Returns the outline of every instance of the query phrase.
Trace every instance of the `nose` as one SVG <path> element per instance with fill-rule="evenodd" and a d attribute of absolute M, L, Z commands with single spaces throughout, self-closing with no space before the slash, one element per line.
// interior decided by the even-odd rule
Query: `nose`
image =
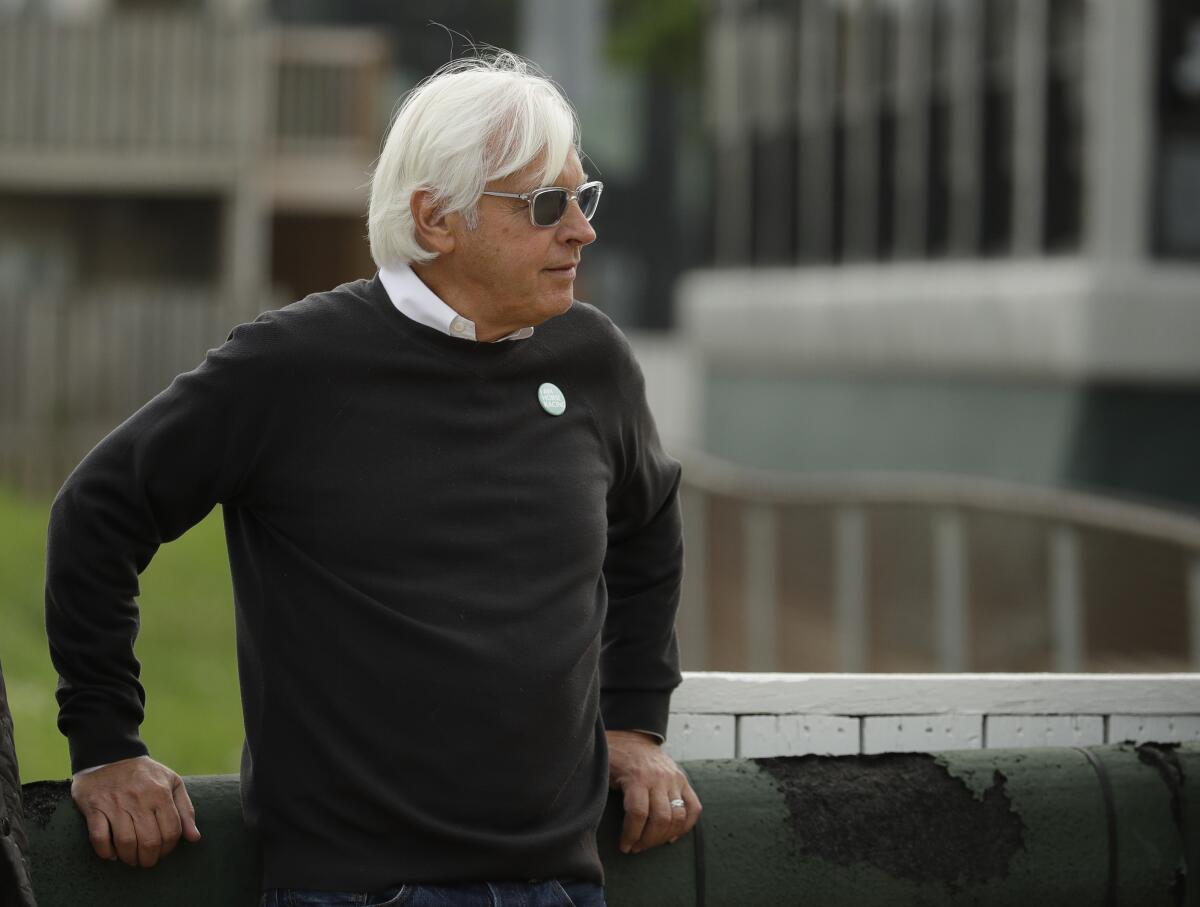
<path fill-rule="evenodd" d="M 591 224 L 584 216 L 576 198 L 571 200 L 559 223 L 559 237 L 560 241 L 577 244 L 583 246 L 590 244 L 595 240 L 597 235 Z"/>

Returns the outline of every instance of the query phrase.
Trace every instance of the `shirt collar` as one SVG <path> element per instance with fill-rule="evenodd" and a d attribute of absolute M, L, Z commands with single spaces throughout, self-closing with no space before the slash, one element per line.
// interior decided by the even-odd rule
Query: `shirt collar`
<path fill-rule="evenodd" d="M 409 265 L 405 264 L 395 268 L 380 268 L 379 277 L 392 303 L 399 312 L 414 321 L 453 337 L 476 342 L 476 327 L 474 322 L 460 315 L 445 303 L 420 279 Z M 529 338 L 534 332 L 534 327 L 523 327 L 497 340 L 519 340 Z"/>

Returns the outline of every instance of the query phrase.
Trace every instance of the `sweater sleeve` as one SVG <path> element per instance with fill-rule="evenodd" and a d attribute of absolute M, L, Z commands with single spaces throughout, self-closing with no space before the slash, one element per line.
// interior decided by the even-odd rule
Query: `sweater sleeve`
<path fill-rule="evenodd" d="M 72 771 L 148 753 L 139 735 L 145 700 L 134 644 L 139 627 L 138 578 L 162 543 L 175 539 L 208 514 L 216 503 L 233 500 L 258 460 L 267 416 L 267 363 L 275 336 L 268 314 L 252 324 L 240 325 L 220 348 L 211 350 L 198 368 L 181 376 L 109 434 L 77 466 L 54 499 L 49 518 L 46 567 L 45 616 L 51 659 L 58 673 L 59 730 L 68 737 Z"/>
<path fill-rule="evenodd" d="M 616 419 L 617 431 L 615 480 L 608 498 L 608 547 L 603 570 L 609 595 L 601 659 L 601 707 L 606 729 L 642 730 L 665 739 L 671 693 L 681 680 L 674 622 L 679 601 L 683 559 L 682 534 L 678 495 L 681 467 L 663 451 L 646 399 L 642 374 L 626 342 L 622 336 Z"/>

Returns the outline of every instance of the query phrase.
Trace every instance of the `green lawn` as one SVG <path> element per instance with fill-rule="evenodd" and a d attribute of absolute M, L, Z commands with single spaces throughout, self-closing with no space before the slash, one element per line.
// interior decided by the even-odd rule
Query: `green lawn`
<path fill-rule="evenodd" d="M 163 546 L 142 579 L 141 630 L 136 649 L 147 694 L 146 719 L 141 732 L 153 756 L 185 775 L 237 771 L 243 731 L 235 662 L 232 594 L 219 508 L 175 543 Z M 55 674 L 49 659 L 43 617 L 44 545 L 49 501 L 25 499 L 0 488 L 0 624 L 0 656 L 14 720 L 16 745 L 22 781 L 65 778 L 70 774 L 66 742 L 56 728 Z"/>

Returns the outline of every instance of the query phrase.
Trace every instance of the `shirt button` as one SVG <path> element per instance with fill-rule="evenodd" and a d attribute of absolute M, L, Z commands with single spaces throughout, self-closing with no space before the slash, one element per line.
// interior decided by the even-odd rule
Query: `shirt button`
<path fill-rule="evenodd" d="M 465 325 L 460 320 L 455 320 L 452 324 L 452 330 L 457 333 L 463 333 L 465 329 Z"/>

